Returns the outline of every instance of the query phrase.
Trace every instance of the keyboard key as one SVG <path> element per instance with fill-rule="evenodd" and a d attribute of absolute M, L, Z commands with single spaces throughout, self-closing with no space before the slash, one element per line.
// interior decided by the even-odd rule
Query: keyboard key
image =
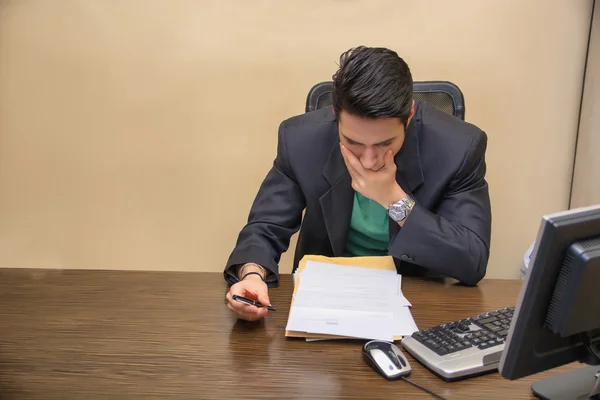
<path fill-rule="evenodd" d="M 505 329 L 496 333 L 499 335 L 502 336 L 507 336 L 507 335 L 509 331 L 508 329 Z"/>
<path fill-rule="evenodd" d="M 462 343 L 465 348 L 473 347 L 473 343 L 467 340 L 464 340 Z"/>
<path fill-rule="evenodd" d="M 493 324 L 497 326 L 501 326 L 502 325 L 501 321 L 494 321 Z"/>
<path fill-rule="evenodd" d="M 440 347 L 440 344 L 430 339 L 423 342 L 424 345 L 433 350 L 438 349 L 436 348 Z"/>
<path fill-rule="evenodd" d="M 458 351 L 456 347 L 454 345 L 450 345 L 446 347 L 448 351 L 448 353 L 452 353 Z"/>
<path fill-rule="evenodd" d="M 454 346 L 456 347 L 457 351 L 460 351 L 465 349 L 467 347 L 465 346 L 460 342 L 457 342 Z"/>
<path fill-rule="evenodd" d="M 498 316 L 499 314 L 499 312 L 495 311 L 494 312 L 490 312 L 489 315 L 494 316 Z"/>
<path fill-rule="evenodd" d="M 413 333 L 411 337 L 415 340 L 421 343 L 425 340 L 424 336 L 420 333 L 416 332 L 418 333 Z"/>
<path fill-rule="evenodd" d="M 495 317 L 492 317 L 488 318 L 482 319 L 478 321 L 478 324 L 483 325 L 493 322 L 497 320 L 499 320 Z"/>
<path fill-rule="evenodd" d="M 487 329 L 489 329 L 494 332 L 498 331 L 502 329 L 500 326 L 497 326 L 492 323 L 489 323 L 484 325 Z"/>
<path fill-rule="evenodd" d="M 438 355 L 442 356 L 448 354 L 449 352 L 447 348 L 443 346 L 438 348 L 435 351 Z"/>
<path fill-rule="evenodd" d="M 458 325 L 458 329 L 463 332 L 465 332 L 469 331 L 469 326 L 466 324 L 462 323 Z"/>
<path fill-rule="evenodd" d="M 478 346 L 479 349 L 485 349 L 496 346 L 497 344 L 501 344 L 500 343 L 496 343 L 495 339 L 494 341 L 491 341 L 483 342 L 479 345 Z"/>

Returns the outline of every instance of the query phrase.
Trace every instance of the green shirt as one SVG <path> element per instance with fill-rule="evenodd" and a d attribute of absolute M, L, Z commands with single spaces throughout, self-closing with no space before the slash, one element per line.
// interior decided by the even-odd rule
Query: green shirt
<path fill-rule="evenodd" d="M 350 256 L 376 256 L 387 255 L 389 244 L 389 219 L 387 210 L 375 201 L 365 197 L 359 193 L 355 191 L 351 219 L 346 246 L 346 252 Z"/>

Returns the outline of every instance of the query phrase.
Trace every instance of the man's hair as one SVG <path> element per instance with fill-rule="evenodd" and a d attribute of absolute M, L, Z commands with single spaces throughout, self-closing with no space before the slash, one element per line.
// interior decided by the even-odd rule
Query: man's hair
<path fill-rule="evenodd" d="M 411 110 L 413 95 L 413 82 L 410 70 L 405 61 L 394 51 L 384 48 L 375 48 L 359 46 L 343 53 L 340 57 L 338 70 L 333 76 L 332 104 L 338 118 L 342 110 L 357 116 L 371 119 L 380 118 L 400 118 L 406 128 Z"/>

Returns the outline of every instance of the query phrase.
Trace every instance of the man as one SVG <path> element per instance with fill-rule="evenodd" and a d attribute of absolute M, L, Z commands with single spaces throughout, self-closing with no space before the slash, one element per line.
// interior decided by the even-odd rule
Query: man
<path fill-rule="evenodd" d="M 476 285 L 485 275 L 489 255 L 491 216 L 488 186 L 485 179 L 485 156 L 487 137 L 480 129 L 419 101 L 413 101 L 413 83 L 409 66 L 394 52 L 384 48 L 357 47 L 342 54 L 338 70 L 333 78 L 332 107 L 294 117 L 283 122 L 279 129 L 277 156 L 254 201 L 247 224 L 242 230 L 224 271 L 225 279 L 232 285 L 227 295 L 228 307 L 241 319 L 256 320 L 265 316 L 268 310 L 232 301 L 232 294 L 253 298 L 265 305 L 270 305 L 267 288 L 278 284 L 278 264 L 281 254 L 287 250 L 291 236 L 302 226 L 295 254 L 294 269 L 305 254 L 332 256 L 392 255 L 400 274 L 423 275 L 429 271 L 457 279 L 467 285 Z"/>

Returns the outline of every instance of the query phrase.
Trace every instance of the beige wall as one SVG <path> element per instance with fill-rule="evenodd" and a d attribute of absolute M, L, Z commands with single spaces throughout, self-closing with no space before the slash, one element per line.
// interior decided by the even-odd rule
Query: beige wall
<path fill-rule="evenodd" d="M 534 237 L 542 214 L 567 208 L 583 68 L 591 8 L 591 0 L 429 1 L 367 0 L 357 1 L 236 1 L 32 0 L 2 2 L 0 21 L 0 266 L 13 267 L 148 269 L 220 271 L 247 216 L 250 203 L 275 154 L 276 129 L 280 120 L 303 111 L 306 92 L 315 82 L 331 78 L 339 54 L 351 46 L 362 44 L 393 47 L 410 63 L 416 80 L 442 79 L 456 82 L 466 95 L 467 118 L 489 134 L 488 174 L 493 204 L 493 245 L 488 277 L 517 277 L 522 255 Z M 285 254 L 281 270 L 291 270 L 291 253 Z"/>
<path fill-rule="evenodd" d="M 593 21 L 589 45 L 588 56 L 581 110 L 581 116 L 577 147 L 571 204 L 572 207 L 577 207 L 600 204 L 600 5 L 595 5 Z"/>

